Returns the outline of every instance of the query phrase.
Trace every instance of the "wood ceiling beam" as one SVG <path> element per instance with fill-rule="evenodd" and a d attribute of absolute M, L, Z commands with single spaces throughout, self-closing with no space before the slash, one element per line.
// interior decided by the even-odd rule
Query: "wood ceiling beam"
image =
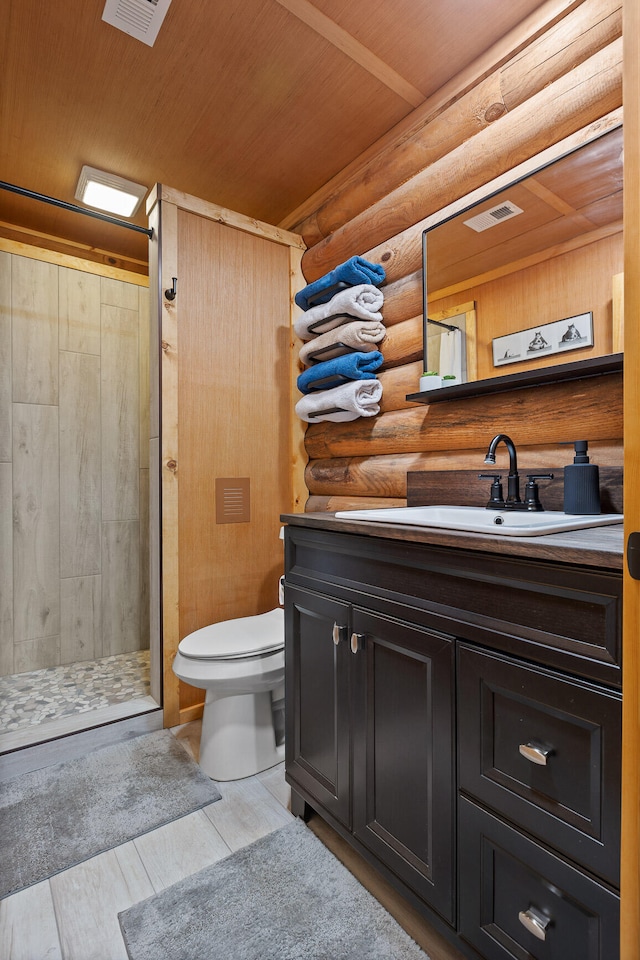
<path fill-rule="evenodd" d="M 308 0 L 277 0 L 278 3 L 355 62 L 412 106 L 417 107 L 425 101 L 425 95 L 412 85 L 341 27 L 311 4 Z"/>
<path fill-rule="evenodd" d="M 580 223 L 584 229 L 589 230 L 593 228 L 594 224 L 587 216 L 580 214 L 578 210 L 551 190 L 538 181 L 535 177 L 531 177 L 521 185 L 532 194 L 547 204 L 563 216 L 572 219 L 575 224 Z"/>

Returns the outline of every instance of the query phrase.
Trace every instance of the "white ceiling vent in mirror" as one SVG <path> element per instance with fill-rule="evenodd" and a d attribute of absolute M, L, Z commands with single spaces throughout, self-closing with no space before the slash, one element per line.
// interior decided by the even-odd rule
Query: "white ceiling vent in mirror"
<path fill-rule="evenodd" d="M 504 221 L 523 213 L 523 210 L 510 201 L 503 201 L 503 202 L 469 219 L 464 221 L 464 224 L 479 233 Z"/>
<path fill-rule="evenodd" d="M 102 16 L 102 20 L 148 45 L 153 46 L 172 0 L 107 0 Z"/>

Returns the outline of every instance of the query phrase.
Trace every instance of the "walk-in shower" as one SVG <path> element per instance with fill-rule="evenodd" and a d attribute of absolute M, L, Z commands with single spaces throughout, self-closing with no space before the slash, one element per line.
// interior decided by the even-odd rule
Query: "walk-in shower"
<path fill-rule="evenodd" d="M 149 694 L 149 312 L 147 286 L 12 253 L 0 252 L 0 701 L 0 752 L 157 707 Z"/>

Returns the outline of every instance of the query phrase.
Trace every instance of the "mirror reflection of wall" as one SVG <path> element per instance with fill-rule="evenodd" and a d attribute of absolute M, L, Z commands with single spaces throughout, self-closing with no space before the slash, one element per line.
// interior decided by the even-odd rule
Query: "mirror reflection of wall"
<path fill-rule="evenodd" d="M 477 316 L 477 378 L 481 379 L 614 353 L 619 342 L 614 337 L 614 277 L 623 271 L 622 222 L 622 127 L 618 127 L 426 232 L 424 274 L 429 317 L 438 316 L 463 300 L 475 301 Z M 567 353 L 536 357 L 511 364 L 508 369 L 495 367 L 492 342 L 495 338 L 591 312 L 593 316 L 593 344 Z M 431 349 L 437 350 L 435 334 L 430 328 L 427 343 L 430 367 L 435 366 Z"/>

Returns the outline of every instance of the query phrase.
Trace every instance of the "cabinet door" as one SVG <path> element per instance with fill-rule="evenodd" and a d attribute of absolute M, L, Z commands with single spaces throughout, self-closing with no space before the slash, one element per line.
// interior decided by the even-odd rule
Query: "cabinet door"
<path fill-rule="evenodd" d="M 349 620 L 349 605 L 327 597 L 287 585 L 285 595 L 286 642 L 285 647 L 286 679 L 286 778 L 294 788 L 298 786 L 345 826 L 350 827 L 350 791 L 349 760 L 350 756 L 348 652 Z"/>
<path fill-rule="evenodd" d="M 453 921 L 454 816 L 453 703 L 452 693 L 454 644 L 452 639 L 417 626 L 354 608 L 352 615 L 351 663 L 354 695 L 353 758 L 353 832 L 394 874 L 449 921 Z"/>

